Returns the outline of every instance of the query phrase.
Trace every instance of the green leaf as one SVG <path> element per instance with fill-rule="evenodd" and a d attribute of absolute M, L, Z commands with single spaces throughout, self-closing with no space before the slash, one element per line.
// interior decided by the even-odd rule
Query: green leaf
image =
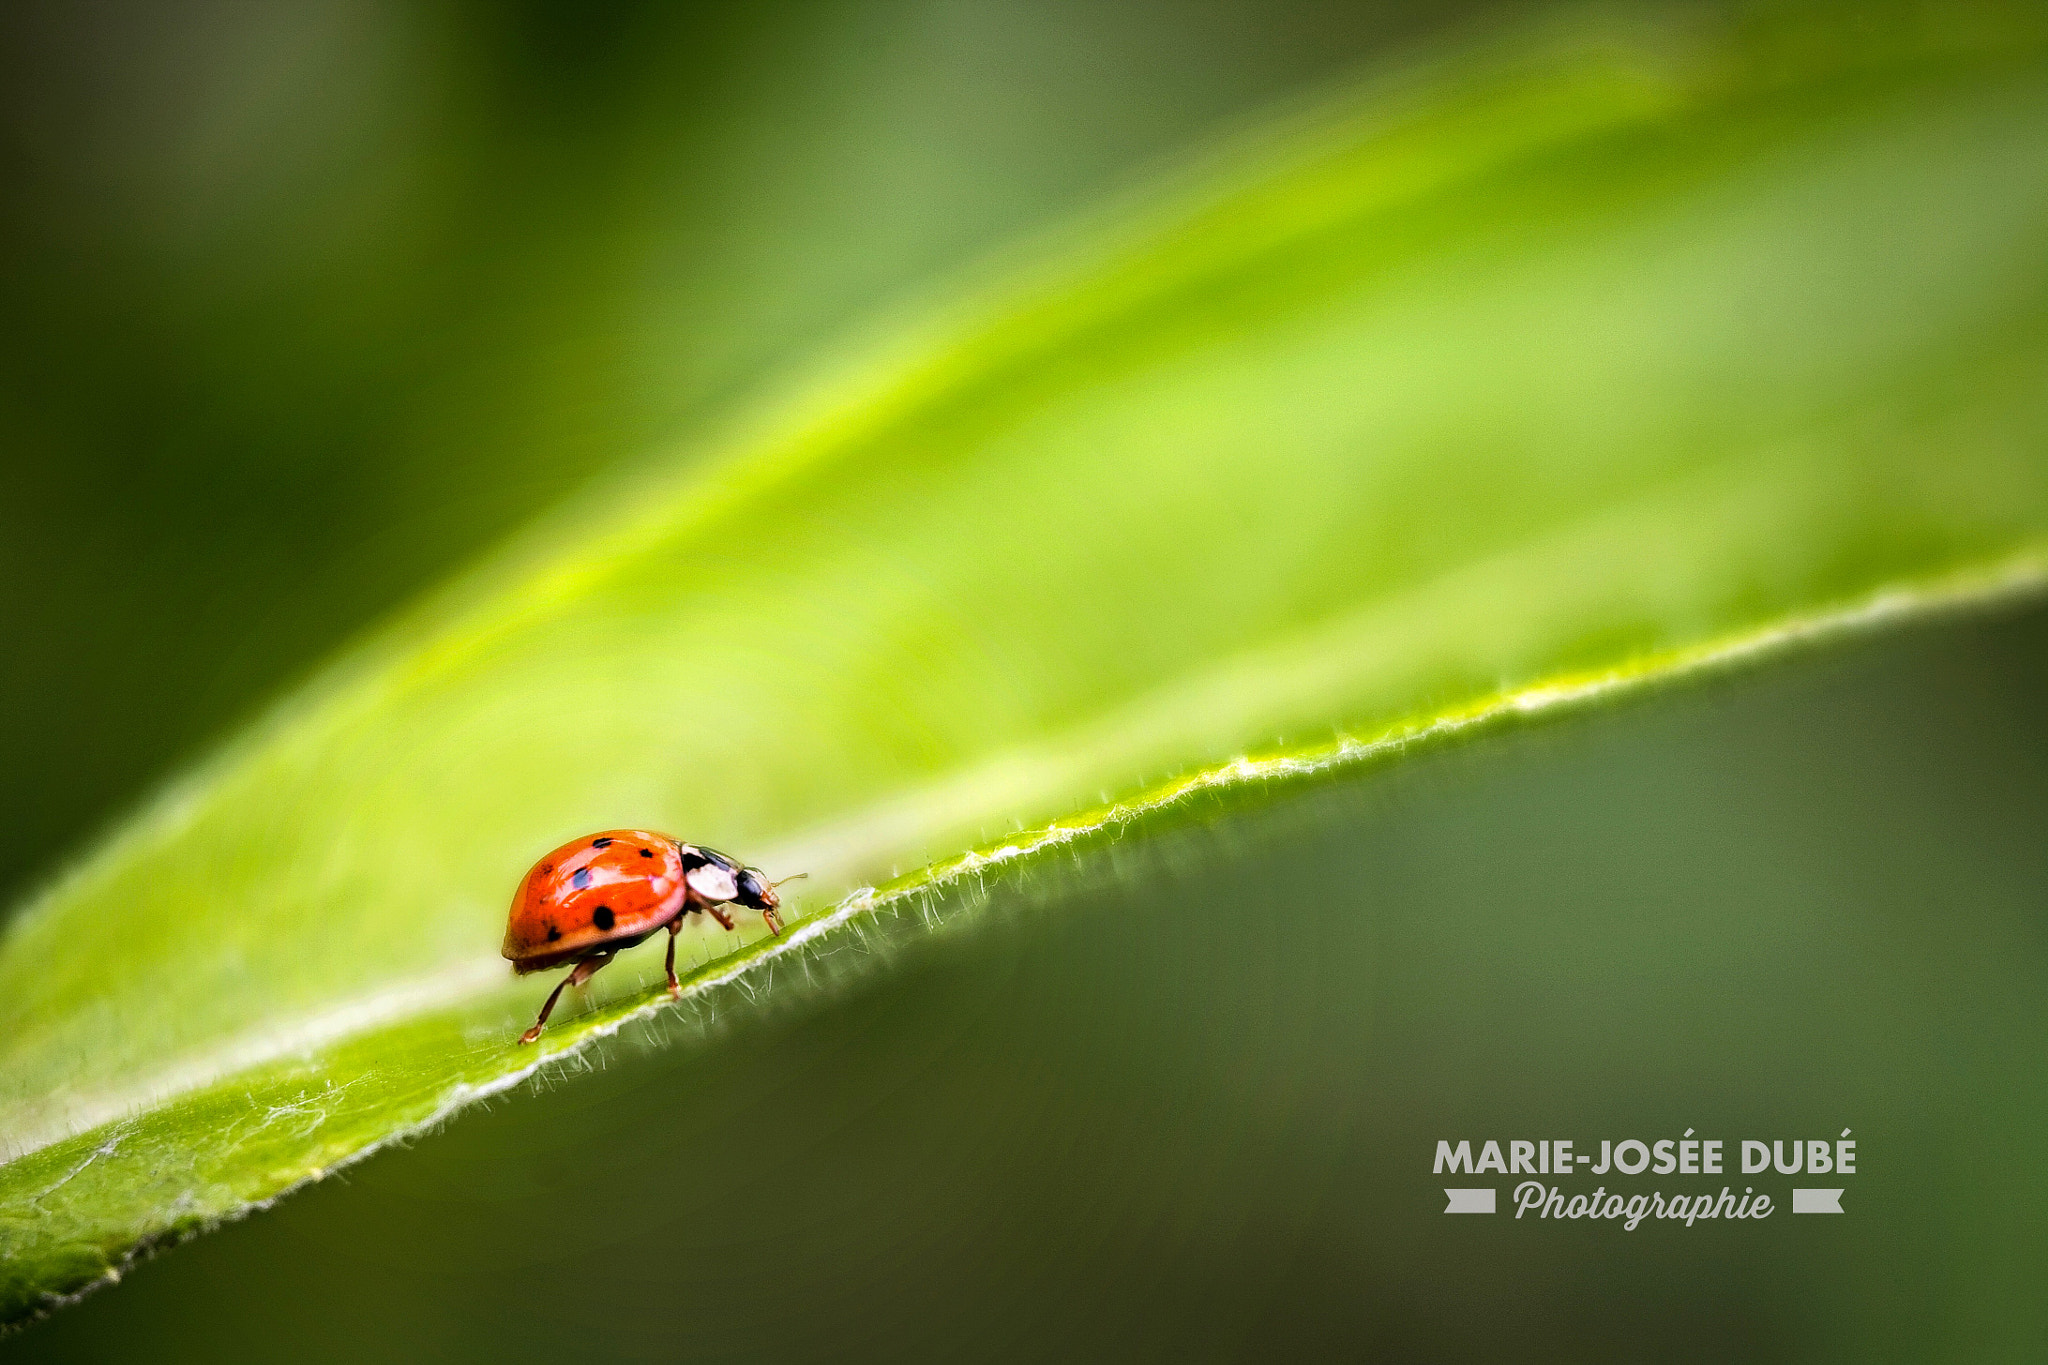
<path fill-rule="evenodd" d="M 1820 637 L 2037 587 L 2048 575 L 2048 168 L 2043 36 L 2031 12 L 1955 8 L 1906 24 L 1744 26 L 1586 18 L 1415 64 L 1254 137 L 1044 246 L 1033 263 L 886 327 L 714 440 L 610 477 L 335 665 L 20 913 L 0 950 L 0 1314 L 16 1320 L 110 1276 L 138 1250 L 233 1217 L 634 1024 L 657 1035 L 814 998 L 971 901 L 975 883 L 1502 726 L 1578 709 Z M 532 1049 L 513 1043 L 550 981 L 513 982 L 495 952 L 511 887 L 536 854 L 586 829 L 661 827 L 811 880 L 783 939 L 698 937 L 689 998 L 665 1002 L 656 948 L 626 956 Z"/>

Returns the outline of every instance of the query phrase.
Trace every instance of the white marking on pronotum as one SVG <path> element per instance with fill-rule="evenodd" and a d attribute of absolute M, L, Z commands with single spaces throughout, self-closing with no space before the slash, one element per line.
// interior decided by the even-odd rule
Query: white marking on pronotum
<path fill-rule="evenodd" d="M 726 902 L 734 899 L 737 894 L 736 880 L 732 872 L 715 864 L 706 863 L 686 873 L 686 879 L 690 886 L 699 896 L 714 902 Z"/>

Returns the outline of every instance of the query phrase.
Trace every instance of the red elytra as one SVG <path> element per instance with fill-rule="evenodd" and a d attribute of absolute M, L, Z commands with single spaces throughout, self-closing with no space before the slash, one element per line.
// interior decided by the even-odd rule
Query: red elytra
<path fill-rule="evenodd" d="M 666 927 L 670 935 L 665 969 L 671 994 L 681 992 L 674 965 L 675 938 L 687 913 L 707 912 L 727 930 L 735 927 L 726 907 L 735 905 L 760 911 L 772 931 L 779 935 L 778 895 L 757 869 L 745 867 L 722 854 L 650 830 L 609 830 L 569 842 L 539 860 L 524 878 L 513 900 L 502 952 L 520 975 L 573 963 L 575 968 L 549 995 L 534 1024 L 519 1040 L 525 1044 L 537 1039 L 565 985 L 581 985 L 619 953 Z"/>

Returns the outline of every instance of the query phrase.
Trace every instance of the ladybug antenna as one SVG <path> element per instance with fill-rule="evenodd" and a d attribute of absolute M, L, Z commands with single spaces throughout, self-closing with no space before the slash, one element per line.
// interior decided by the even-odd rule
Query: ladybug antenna
<path fill-rule="evenodd" d="M 789 881 L 808 878 L 808 872 L 791 875 L 769 884 L 773 887 L 777 887 Z"/>

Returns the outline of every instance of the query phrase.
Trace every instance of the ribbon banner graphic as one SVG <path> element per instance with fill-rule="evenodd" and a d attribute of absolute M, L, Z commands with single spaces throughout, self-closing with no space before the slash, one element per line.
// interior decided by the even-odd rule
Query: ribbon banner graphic
<path fill-rule="evenodd" d="M 1445 1213 L 1472 1213 L 1491 1214 L 1496 1212 L 1496 1190 L 1492 1188 L 1478 1188 L 1458 1189 L 1446 1188 L 1445 1193 L 1449 1197 Z"/>
<path fill-rule="evenodd" d="M 1839 1188 L 1833 1189 L 1800 1188 L 1794 1187 L 1792 1212 L 1796 1214 L 1840 1214 L 1844 1212 L 1839 1201 L 1845 1190 Z"/>

